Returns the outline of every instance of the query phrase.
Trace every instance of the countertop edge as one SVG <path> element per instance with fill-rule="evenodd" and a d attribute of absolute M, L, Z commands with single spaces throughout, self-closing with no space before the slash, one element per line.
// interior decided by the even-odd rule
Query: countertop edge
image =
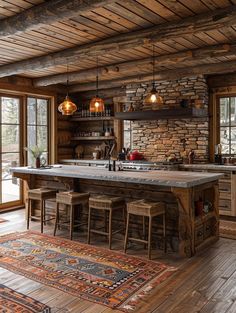
<path fill-rule="evenodd" d="M 60 167 L 48 169 L 35 169 L 24 167 L 20 167 L 16 168 L 10 168 L 11 173 L 15 172 L 16 173 L 28 174 L 43 175 L 58 177 L 66 177 L 87 179 L 111 181 L 129 183 L 146 184 L 158 186 L 169 187 L 189 188 L 204 184 L 210 182 L 217 180 L 223 176 L 221 173 L 207 174 L 211 176 L 198 178 L 190 182 L 176 182 L 165 180 L 167 181 L 158 181 L 158 179 L 133 177 L 129 177 L 125 176 L 123 177 L 119 174 L 110 175 L 106 175 L 106 172 L 97 174 L 93 172 L 94 173 L 83 173 L 75 172 L 77 173 L 62 171 Z M 157 175 L 158 171 L 149 171 L 151 173 L 155 172 Z M 68 165 L 63 167 L 64 171 L 65 170 Z M 167 171 L 170 173 L 175 171 Z M 121 172 L 113 172 L 116 173 L 123 173 Z M 76 166 L 77 170 L 80 168 Z"/>

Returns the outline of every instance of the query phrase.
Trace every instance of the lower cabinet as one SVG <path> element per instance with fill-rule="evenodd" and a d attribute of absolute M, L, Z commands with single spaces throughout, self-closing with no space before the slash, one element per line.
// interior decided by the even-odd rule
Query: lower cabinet
<path fill-rule="evenodd" d="M 196 247 L 202 243 L 205 240 L 213 235 L 215 231 L 215 226 L 216 220 L 214 217 L 210 217 L 208 220 L 206 216 L 205 218 L 206 220 L 200 225 L 196 226 L 195 229 L 195 245 Z"/>
<path fill-rule="evenodd" d="M 220 173 L 224 174 L 224 178 L 223 176 L 219 181 L 219 214 L 223 216 L 236 216 L 236 167 L 234 172 L 234 170 L 227 170 L 217 169 L 217 166 L 214 166 L 214 169 L 204 169 L 204 164 L 202 170 L 199 164 L 197 165 L 192 165 L 191 168 L 187 167 L 182 167 L 182 169 L 189 171 L 207 172 L 214 173 Z"/>

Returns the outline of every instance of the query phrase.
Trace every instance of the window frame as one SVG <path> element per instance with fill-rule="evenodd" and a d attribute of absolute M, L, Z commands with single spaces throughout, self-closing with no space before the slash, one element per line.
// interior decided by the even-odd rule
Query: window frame
<path fill-rule="evenodd" d="M 22 148 L 26 146 L 27 140 L 27 115 L 27 97 L 43 98 L 49 100 L 48 123 L 50 135 L 48 136 L 49 141 L 48 145 L 49 149 L 49 156 L 48 160 L 49 164 L 53 164 L 57 162 L 57 94 L 52 91 L 47 91 L 40 89 L 25 86 L 23 89 L 21 86 L 7 84 L 3 85 L 0 84 L 0 97 L 20 98 L 20 119 L 21 123 L 20 130 L 21 134 L 20 139 L 20 147 L 22 147 L 20 154 L 20 166 L 26 166 L 27 155 L 27 151 Z M 7 203 L 0 206 L 0 212 L 11 210 L 14 208 L 18 208 L 23 207 L 26 200 L 26 195 L 24 191 L 28 188 L 27 183 L 22 181 L 21 188 L 21 200 L 16 202 Z"/>
<path fill-rule="evenodd" d="M 221 127 L 222 127 L 220 123 L 220 99 L 223 98 L 229 98 L 236 97 L 236 93 L 230 93 L 226 94 L 220 94 L 216 95 L 216 99 L 215 103 L 216 107 L 216 117 L 215 115 L 216 121 L 216 141 L 214 147 L 216 144 L 220 144 L 220 135 Z M 234 154 L 228 153 L 229 154 L 224 153 L 224 155 L 230 157 L 235 155 L 235 152 Z M 228 126 L 231 131 L 231 119 L 229 119 L 229 126 Z M 231 147 L 229 147 L 230 153 L 231 151 Z M 232 111 L 229 111 L 229 115 L 230 113 Z M 235 127 L 236 129 L 236 126 L 234 126 Z M 231 134 L 230 137 L 231 139 Z"/>
<path fill-rule="evenodd" d="M 236 86 L 216 87 L 211 86 L 209 90 L 209 158 L 210 162 L 214 162 L 215 160 L 215 146 L 220 143 L 220 108 L 219 104 L 220 98 L 229 97 L 236 97 Z"/>
<path fill-rule="evenodd" d="M 26 123 L 26 130 L 25 128 L 26 136 L 26 142 L 25 140 L 26 145 L 25 145 L 27 148 L 28 144 L 28 126 L 35 126 L 36 128 L 36 146 L 37 144 L 37 127 L 44 126 L 48 127 L 47 128 L 47 154 L 47 163 L 50 164 L 51 162 L 52 157 L 51 154 L 52 148 L 51 137 L 52 129 L 50 121 L 52 121 L 51 112 L 50 108 L 52 104 L 52 99 L 47 97 L 40 96 L 34 95 L 27 95 L 26 98 L 26 117 L 25 115 Z M 28 99 L 31 98 L 32 98 L 36 100 L 36 107 L 37 105 L 37 101 L 41 99 L 42 100 L 46 100 L 47 102 L 47 125 L 38 125 L 37 122 L 37 109 L 36 112 L 36 123 L 34 124 L 29 124 L 28 121 Z M 27 165 L 28 163 L 28 154 L 26 154 L 26 159 L 25 157 L 26 163 Z"/>

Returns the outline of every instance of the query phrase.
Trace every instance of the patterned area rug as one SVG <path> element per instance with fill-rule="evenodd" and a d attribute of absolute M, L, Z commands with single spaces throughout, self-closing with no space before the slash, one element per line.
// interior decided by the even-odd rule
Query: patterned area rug
<path fill-rule="evenodd" d="M 3 218 L 0 218 L 0 223 L 7 222 L 7 220 Z"/>
<path fill-rule="evenodd" d="M 220 220 L 220 236 L 225 238 L 236 239 L 236 221 Z"/>
<path fill-rule="evenodd" d="M 27 296 L 17 292 L 1 284 L 0 285 L 0 313 L 50 313 L 51 309 L 44 304 L 41 303 Z"/>
<path fill-rule="evenodd" d="M 151 290 L 169 277 L 176 269 L 168 266 L 164 264 L 130 256 L 125 254 L 71 241 L 30 231 L 31 232 L 15 233 L 0 237 L 0 266 L 7 269 L 32 279 L 90 301 L 128 312 L 134 310 L 140 303 L 139 299 L 144 297 L 150 294 Z"/>

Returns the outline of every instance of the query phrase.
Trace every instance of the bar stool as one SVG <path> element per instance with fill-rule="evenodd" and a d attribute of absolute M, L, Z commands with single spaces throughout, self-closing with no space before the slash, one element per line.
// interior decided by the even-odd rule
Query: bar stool
<path fill-rule="evenodd" d="M 127 244 L 129 240 L 139 242 L 146 244 L 148 244 L 148 258 L 151 259 L 151 252 L 152 232 L 152 221 L 154 217 L 158 216 L 162 216 L 163 218 L 163 228 L 164 246 L 164 250 L 166 253 L 166 223 L 165 204 L 160 202 L 154 202 L 143 200 L 136 200 L 138 201 L 134 201 L 127 203 L 127 217 L 125 237 L 124 252 L 126 253 L 127 248 Z M 143 232 L 145 237 L 145 217 L 149 217 L 148 230 L 148 236 L 147 240 L 130 237 L 129 236 L 129 229 L 130 215 L 143 216 Z"/>
<path fill-rule="evenodd" d="M 89 193 L 82 193 L 70 191 L 68 192 L 61 192 L 57 193 L 56 198 L 56 216 L 54 228 L 54 237 L 56 234 L 57 227 L 63 224 L 68 224 L 69 222 L 70 232 L 70 238 L 72 241 L 73 237 L 73 231 L 75 227 L 81 226 L 85 223 L 81 223 L 75 224 L 75 210 L 76 206 L 81 205 L 79 206 L 88 205 L 89 197 Z M 61 222 L 60 221 L 60 216 L 59 205 L 62 204 L 66 205 L 69 210 L 69 214 L 70 216 L 69 221 Z"/>
<path fill-rule="evenodd" d="M 123 198 L 119 197 L 103 195 L 99 195 L 97 196 L 91 196 L 89 199 L 89 205 L 88 226 L 88 234 L 87 243 L 90 244 L 91 233 L 99 234 L 101 235 L 108 236 L 109 245 L 109 249 L 111 249 L 112 240 L 112 236 L 116 233 L 120 232 L 122 230 L 121 229 L 114 231 L 112 231 L 112 222 L 113 212 L 117 210 L 122 210 L 122 214 L 124 214 L 125 202 Z M 105 230 L 106 231 L 101 231 L 97 229 L 91 227 L 91 220 L 92 210 L 104 210 L 105 214 L 104 226 Z M 108 232 L 107 229 L 107 213 L 109 214 L 108 223 Z"/>
<path fill-rule="evenodd" d="M 33 218 L 37 220 L 40 220 L 41 226 L 41 233 L 43 233 L 43 227 L 46 223 L 46 222 L 51 220 L 55 218 L 54 217 L 46 220 L 45 217 L 45 201 L 53 198 L 54 200 L 55 198 L 57 190 L 53 190 L 41 188 L 37 188 L 39 189 L 30 189 L 28 192 L 28 203 L 27 222 L 27 229 L 29 229 L 30 217 L 31 219 L 32 211 L 32 202 L 35 201 L 39 201 L 40 207 L 40 217 L 38 217 L 34 216 Z"/>

